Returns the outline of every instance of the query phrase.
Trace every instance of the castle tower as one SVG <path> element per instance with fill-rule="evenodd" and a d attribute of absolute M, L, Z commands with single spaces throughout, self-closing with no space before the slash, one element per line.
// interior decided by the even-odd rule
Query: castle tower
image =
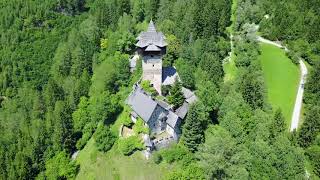
<path fill-rule="evenodd" d="M 161 94 L 162 76 L 162 57 L 166 52 L 166 48 L 167 44 L 165 40 L 166 39 L 163 33 L 161 32 L 157 32 L 154 24 L 152 20 L 151 20 L 148 27 L 148 30 L 145 32 L 140 33 L 140 34 L 137 39 L 138 41 L 136 44 L 139 53 L 142 58 L 143 80 L 150 80 L 151 84 L 156 89 L 159 94 Z"/>

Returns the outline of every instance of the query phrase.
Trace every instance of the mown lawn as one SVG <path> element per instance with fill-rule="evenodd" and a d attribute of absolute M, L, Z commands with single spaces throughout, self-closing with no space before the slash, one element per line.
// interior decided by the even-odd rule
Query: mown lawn
<path fill-rule="evenodd" d="M 116 145 L 107 153 L 102 153 L 97 150 L 94 143 L 95 143 L 93 138 L 92 138 L 85 147 L 79 154 L 76 160 L 79 165 L 80 163 L 80 170 L 78 174 L 76 179 L 81 180 L 94 180 L 92 179 L 101 180 L 128 180 L 126 179 L 135 180 L 159 180 L 164 178 L 162 177 L 172 170 L 171 165 L 164 163 L 157 165 L 151 160 L 146 160 L 143 156 L 141 152 L 139 151 L 130 156 L 125 156 L 118 152 Z"/>
<path fill-rule="evenodd" d="M 293 64 L 291 60 L 286 56 L 284 50 L 272 45 L 262 43 L 261 46 L 262 53 L 259 58 L 260 58 L 267 88 L 268 94 L 268 99 L 274 109 L 280 108 L 282 111 L 286 119 L 287 124 L 288 128 L 290 125 L 292 114 L 294 107 L 297 90 L 299 82 L 300 71 L 298 65 Z"/>
<path fill-rule="evenodd" d="M 152 159 L 148 160 L 145 159 L 141 151 L 137 151 L 137 152 L 130 156 L 124 156 L 119 152 L 116 143 L 113 147 L 109 152 L 105 153 L 99 152 L 96 147 L 94 138 L 92 137 L 84 148 L 85 149 L 81 150 L 76 160 L 79 165 L 80 163 L 80 170 L 78 174 L 76 179 L 81 180 L 135 180 L 159 180 L 164 178 L 162 177 L 172 170 L 174 166 L 166 163 L 155 164 Z M 117 135 L 122 121 L 123 113 L 121 113 L 114 124 L 111 126 L 111 130 Z"/>

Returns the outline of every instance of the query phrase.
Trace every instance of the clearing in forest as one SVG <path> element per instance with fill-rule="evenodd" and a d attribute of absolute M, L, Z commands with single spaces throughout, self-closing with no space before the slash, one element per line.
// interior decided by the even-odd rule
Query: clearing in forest
<path fill-rule="evenodd" d="M 287 125 L 289 128 L 295 101 L 297 90 L 299 83 L 299 67 L 293 63 L 285 54 L 284 50 L 272 45 L 263 43 L 261 45 L 261 52 L 260 58 L 265 80 L 268 93 L 268 99 L 274 109 L 280 108 L 281 109 L 286 120 Z"/>
<path fill-rule="evenodd" d="M 125 156 L 118 152 L 116 147 L 114 146 L 109 152 L 105 153 L 100 152 L 96 149 L 95 144 L 94 138 L 92 138 L 87 144 L 84 149 L 80 151 L 77 161 L 80 165 L 80 171 L 75 179 L 80 180 L 94 179 L 113 180 L 127 179 L 134 180 L 147 180 L 152 179 L 156 180 L 161 179 L 172 169 L 171 165 L 163 163 L 159 164 L 155 164 L 152 159 L 148 160 L 145 159 L 140 151 L 135 152 L 132 156 Z"/>

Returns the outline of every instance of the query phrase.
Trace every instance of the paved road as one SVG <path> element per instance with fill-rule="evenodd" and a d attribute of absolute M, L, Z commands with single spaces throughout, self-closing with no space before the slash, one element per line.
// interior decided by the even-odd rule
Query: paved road
<path fill-rule="evenodd" d="M 291 124 L 290 129 L 291 132 L 296 129 L 298 128 L 301 112 L 303 97 L 304 90 L 304 86 L 308 72 L 307 68 L 304 62 L 300 58 L 299 62 L 301 74 L 300 75 L 300 81 L 296 98 L 294 109 L 292 116 Z M 271 44 L 280 48 L 282 48 L 286 50 L 284 51 L 288 51 L 288 49 L 280 44 L 281 43 L 274 42 L 263 38 L 259 36 L 258 39 L 258 41 L 265 43 Z"/>
<path fill-rule="evenodd" d="M 292 117 L 290 131 L 292 131 L 298 128 L 300 117 L 302 105 L 304 89 L 304 85 L 306 81 L 306 79 L 308 72 L 307 68 L 304 62 L 300 59 L 299 63 L 300 65 L 300 69 L 301 73 L 299 86 L 297 94 L 296 99 L 295 105 Z"/>

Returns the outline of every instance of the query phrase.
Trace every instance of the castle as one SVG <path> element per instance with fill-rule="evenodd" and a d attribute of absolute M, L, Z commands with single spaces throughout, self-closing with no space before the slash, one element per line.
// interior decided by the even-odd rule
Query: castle
<path fill-rule="evenodd" d="M 161 88 L 163 77 L 162 61 L 162 57 L 166 52 L 166 47 L 167 45 L 166 38 L 162 32 L 157 32 L 154 24 L 151 20 L 150 23 L 146 32 L 142 32 L 137 38 L 138 42 L 136 44 L 138 53 L 142 58 L 143 80 L 149 80 L 151 84 L 156 90 L 160 95 L 161 93 Z"/>
<path fill-rule="evenodd" d="M 190 104 L 197 100 L 195 94 L 191 91 L 185 88 L 182 88 L 182 92 L 185 98 L 185 101 L 182 106 L 175 110 L 170 105 L 163 101 L 156 99 L 142 89 L 139 84 L 135 84 L 132 91 L 127 99 L 126 103 L 130 106 L 133 111 L 131 113 L 131 120 L 135 123 L 139 117 L 144 121 L 144 123 L 150 130 L 153 135 L 161 135 L 162 139 L 155 138 L 151 143 L 156 146 L 161 146 L 169 142 L 178 140 L 181 133 L 180 126 L 188 111 L 188 108 Z M 162 67 L 162 58 L 166 51 L 167 44 L 166 39 L 163 33 L 157 32 L 153 21 L 151 21 L 148 27 L 147 31 L 141 33 L 137 38 L 137 51 L 142 61 L 142 69 L 143 71 L 142 80 L 149 80 L 151 84 L 161 96 L 161 85 L 172 85 L 179 77 L 174 67 Z M 136 61 L 138 58 L 136 54 L 135 57 L 130 60 L 131 71 L 135 69 Z M 167 136 L 162 136 L 164 132 Z"/>

